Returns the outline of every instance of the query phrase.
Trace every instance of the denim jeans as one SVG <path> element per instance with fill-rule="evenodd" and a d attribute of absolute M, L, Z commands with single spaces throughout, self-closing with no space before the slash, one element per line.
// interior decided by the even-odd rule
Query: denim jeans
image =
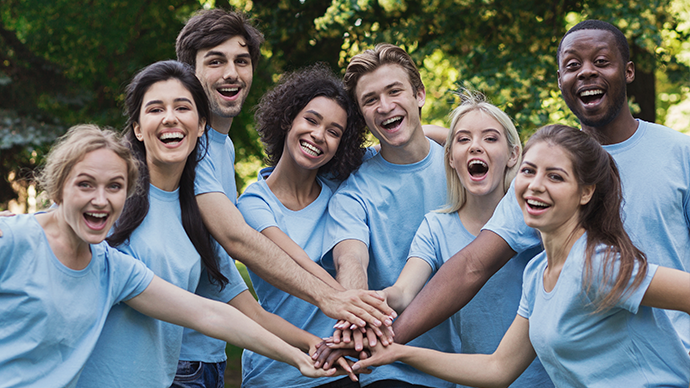
<path fill-rule="evenodd" d="M 224 388 L 224 373 L 226 366 L 226 361 L 218 363 L 207 363 L 196 361 L 178 361 L 176 375 L 170 388 Z"/>

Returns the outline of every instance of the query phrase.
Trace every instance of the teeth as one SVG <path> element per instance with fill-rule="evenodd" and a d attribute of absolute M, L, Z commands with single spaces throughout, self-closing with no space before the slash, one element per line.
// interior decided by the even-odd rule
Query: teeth
<path fill-rule="evenodd" d="M 181 133 L 179 132 L 168 132 L 161 134 L 160 137 L 161 140 L 176 139 L 183 139 L 184 137 L 185 136 Z"/>
<path fill-rule="evenodd" d="M 86 216 L 87 215 L 91 217 L 98 218 L 104 218 L 108 216 L 108 214 L 106 213 L 98 213 L 86 212 Z"/>
<path fill-rule="evenodd" d="M 582 97 L 592 96 L 596 95 L 603 94 L 603 91 L 599 89 L 594 89 L 596 90 L 588 90 L 584 91 L 579 95 Z"/>
<path fill-rule="evenodd" d="M 232 93 L 240 91 L 238 87 L 233 87 L 231 88 L 220 88 L 219 91 L 227 93 Z"/>
<path fill-rule="evenodd" d="M 311 144 L 301 141 L 300 144 L 306 151 L 314 156 L 319 156 L 322 152 L 321 150 Z"/>
<path fill-rule="evenodd" d="M 385 126 L 397 121 L 401 120 L 401 118 L 402 117 L 398 116 L 386 120 L 382 122 L 382 125 Z"/>
<path fill-rule="evenodd" d="M 529 205 L 533 206 L 546 207 L 550 206 L 549 205 L 543 202 L 535 200 L 529 199 L 526 201 Z"/>
<path fill-rule="evenodd" d="M 477 164 L 481 165 L 485 167 L 488 167 L 488 165 L 484 162 L 480 160 L 475 159 L 475 160 L 470 161 L 468 165 L 469 166 L 477 165 Z"/>

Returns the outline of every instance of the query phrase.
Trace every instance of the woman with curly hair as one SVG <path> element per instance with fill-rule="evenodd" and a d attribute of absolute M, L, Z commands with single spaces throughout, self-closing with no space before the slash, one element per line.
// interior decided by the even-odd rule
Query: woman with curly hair
<path fill-rule="evenodd" d="M 317 263 L 322 254 L 322 243 L 328 202 L 337 184 L 360 166 L 366 151 L 362 146 L 364 141 L 364 127 L 358 115 L 357 109 L 346 93 L 340 80 L 324 65 L 316 65 L 284 76 L 276 87 L 264 95 L 259 104 L 255 115 L 258 131 L 264 144 L 270 166 L 260 172 L 259 181 L 251 185 L 239 199 L 238 206 L 248 224 L 269 238 L 289 254 L 301 265 L 314 273 L 320 273 L 320 278 L 334 288 L 343 289 L 332 276 Z M 250 271 L 250 276 L 262 306 L 267 310 L 282 317 L 294 325 L 320 337 L 331 336 L 335 321 L 327 317 L 316 307 L 274 287 Z M 250 351 L 245 351 L 243 358 L 243 384 L 247 386 L 336 387 L 360 386 L 344 377 L 339 381 L 327 378 L 315 380 L 306 379 L 270 359 Z"/>

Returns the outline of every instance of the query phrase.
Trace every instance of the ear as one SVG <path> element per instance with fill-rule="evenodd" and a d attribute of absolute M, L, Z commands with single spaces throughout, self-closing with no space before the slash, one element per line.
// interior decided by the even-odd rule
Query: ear
<path fill-rule="evenodd" d="M 510 156 L 507 163 L 507 167 L 510 168 L 514 167 L 517 163 L 519 158 L 519 150 L 517 146 L 513 146 L 510 152 Z"/>
<path fill-rule="evenodd" d="M 141 131 L 140 125 L 136 122 L 135 121 L 132 125 L 133 131 L 137 140 L 142 141 L 143 141 L 143 135 Z"/>
<path fill-rule="evenodd" d="M 635 78 L 635 67 L 633 62 L 631 61 L 630 61 L 625 64 L 625 69 L 626 83 L 629 84 L 633 82 Z"/>
<path fill-rule="evenodd" d="M 204 118 L 202 119 L 201 119 L 199 123 L 199 127 L 197 136 L 198 138 L 202 136 L 204 133 L 206 125 L 206 119 Z"/>
<path fill-rule="evenodd" d="M 557 70 L 557 82 L 559 90 L 563 90 L 561 88 L 561 83 L 560 70 Z"/>
<path fill-rule="evenodd" d="M 590 186 L 585 186 L 582 188 L 580 201 L 580 205 L 582 206 L 587 204 L 591 199 L 595 191 L 596 186 L 594 185 L 588 185 Z"/>
<path fill-rule="evenodd" d="M 425 102 L 426 94 L 425 89 L 423 86 L 418 89 L 416 99 L 417 97 L 417 103 L 419 108 L 421 108 L 424 106 Z"/>

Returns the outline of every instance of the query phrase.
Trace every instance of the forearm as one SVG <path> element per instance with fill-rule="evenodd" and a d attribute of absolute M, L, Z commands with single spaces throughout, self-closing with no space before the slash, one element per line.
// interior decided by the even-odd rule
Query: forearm
<path fill-rule="evenodd" d="M 368 250 L 366 246 L 363 242 L 354 240 L 346 240 L 337 244 L 333 251 L 333 255 L 336 272 L 336 279 L 341 285 L 347 289 L 368 289 L 368 278 L 367 274 L 368 262 Z"/>
<path fill-rule="evenodd" d="M 244 264 L 261 278 L 280 289 L 315 305 L 320 305 L 322 298 L 334 294 L 335 290 L 305 270 L 281 249 L 270 240 L 247 225 L 239 210 L 221 193 L 208 193 L 196 197 L 205 224 L 214 238 L 220 243 L 230 256 Z"/>
<path fill-rule="evenodd" d="M 475 240 L 441 266 L 439 270 L 394 323 L 395 341 L 399 343 L 406 343 L 439 324 L 468 303 L 491 276 L 503 266 L 515 254 L 506 242 L 493 232 L 483 230 Z"/>

